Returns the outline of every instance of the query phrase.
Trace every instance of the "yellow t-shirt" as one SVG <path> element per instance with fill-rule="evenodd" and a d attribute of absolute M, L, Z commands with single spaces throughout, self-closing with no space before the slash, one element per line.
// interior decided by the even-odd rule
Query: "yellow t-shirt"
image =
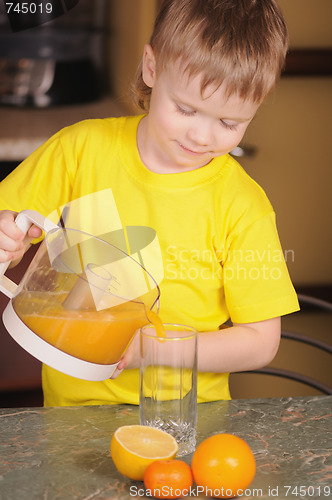
<path fill-rule="evenodd" d="M 278 238 L 273 210 L 263 190 L 251 179 L 231 156 L 227 155 L 214 159 L 206 166 L 189 172 L 158 174 L 146 169 L 139 156 L 136 137 L 140 116 L 94 120 L 87 120 L 61 130 L 40 147 L 0 184 L 0 207 L 18 211 L 29 208 L 46 216 L 71 200 L 111 187 L 122 226 L 146 226 L 155 229 L 160 244 L 164 270 L 164 278 L 161 283 L 160 315 L 163 321 L 187 324 L 195 327 L 201 332 L 215 330 L 229 319 L 238 323 L 256 322 L 282 315 L 298 310 L 297 298 L 289 277 Z M 44 365 L 43 372 L 44 405 L 73 405 L 127 403 L 138 404 L 139 373 L 137 369 L 124 371 L 117 379 L 100 382 L 89 382 L 70 377 Z M 229 399 L 228 373 L 198 373 L 198 402 Z"/>

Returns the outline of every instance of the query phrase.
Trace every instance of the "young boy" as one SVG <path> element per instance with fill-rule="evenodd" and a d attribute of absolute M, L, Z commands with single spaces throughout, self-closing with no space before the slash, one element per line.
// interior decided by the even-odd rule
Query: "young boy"
<path fill-rule="evenodd" d="M 231 372 L 254 369 L 268 364 L 276 354 L 280 338 L 280 316 L 298 310 L 296 294 L 290 281 L 277 235 L 274 212 L 263 191 L 228 153 L 238 145 L 265 96 L 272 90 L 280 74 L 287 48 L 287 32 L 283 18 L 274 0 L 164 0 L 150 42 L 145 47 L 135 89 L 137 101 L 147 114 L 139 116 L 84 121 L 58 132 L 19 166 L 0 186 L 1 211 L 0 220 L 0 261 L 21 258 L 31 238 L 40 237 L 40 230 L 32 226 L 26 239 L 13 223 L 17 211 L 29 208 L 47 215 L 69 201 L 111 187 L 123 226 L 147 226 L 156 230 L 162 253 L 165 279 L 161 282 L 160 315 L 163 321 L 190 325 L 198 328 L 198 402 L 230 398 L 227 375 Z M 44 405 L 138 403 L 139 336 L 137 334 L 123 358 L 113 379 L 102 382 L 85 382 L 43 366 Z M 219 328 L 229 319 L 233 322 L 230 328 Z"/>

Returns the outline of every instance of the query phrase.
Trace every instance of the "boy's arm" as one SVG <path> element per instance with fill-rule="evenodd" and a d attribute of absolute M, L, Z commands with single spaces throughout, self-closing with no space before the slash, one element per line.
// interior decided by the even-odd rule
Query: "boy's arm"
<path fill-rule="evenodd" d="M 214 332 L 207 332 L 198 336 L 198 370 L 209 372 L 236 372 L 240 371 L 251 370 L 265 366 L 270 363 L 275 356 L 279 347 L 281 332 L 281 324 L 280 317 L 278 317 L 258 322 L 243 324 L 235 324 L 232 327 Z"/>
<path fill-rule="evenodd" d="M 231 327 L 226 329 L 210 332 L 206 332 L 198 334 L 198 371 L 203 372 L 208 372 L 225 373 L 251 370 L 262 367 L 270 363 L 276 354 L 279 346 L 281 333 L 281 324 L 280 317 L 270 319 L 254 323 L 240 324 L 235 324 Z M 139 368 L 139 332 L 138 332 L 120 362 L 117 369 L 111 378 L 116 378 L 123 369 L 128 368 Z"/>

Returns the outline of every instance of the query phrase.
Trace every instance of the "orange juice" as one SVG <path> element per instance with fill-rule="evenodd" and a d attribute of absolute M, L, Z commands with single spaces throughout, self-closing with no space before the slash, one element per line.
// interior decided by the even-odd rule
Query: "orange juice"
<path fill-rule="evenodd" d="M 119 361 L 130 342 L 136 330 L 150 322 L 153 323 L 160 336 L 164 338 L 165 334 L 162 323 L 158 315 L 152 311 L 147 311 L 143 302 L 131 301 L 101 311 L 91 310 L 69 310 L 62 306 L 64 294 L 59 294 L 36 292 L 27 292 L 19 295 L 14 299 L 14 307 L 18 315 L 28 328 L 44 340 L 62 351 L 80 359 L 94 363 L 103 364 L 113 364 Z"/>

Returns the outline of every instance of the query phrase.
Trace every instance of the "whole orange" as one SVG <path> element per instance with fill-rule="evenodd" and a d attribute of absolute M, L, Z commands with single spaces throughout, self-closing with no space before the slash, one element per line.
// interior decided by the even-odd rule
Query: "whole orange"
<path fill-rule="evenodd" d="M 162 499 L 172 499 L 179 498 L 183 496 L 189 496 L 191 487 L 193 483 L 193 477 L 191 469 L 189 465 L 183 461 L 174 459 L 172 460 L 157 460 L 150 464 L 145 471 L 144 476 L 144 484 L 149 496 L 153 496 Z"/>
<path fill-rule="evenodd" d="M 204 488 L 205 495 L 220 498 L 231 498 L 235 496 L 241 496 L 245 490 L 250 484 L 255 476 L 256 468 L 255 458 L 248 444 L 242 439 L 234 435 L 225 433 L 211 436 L 203 441 L 197 448 L 193 456 L 191 466 L 195 482 L 200 487 Z"/>

